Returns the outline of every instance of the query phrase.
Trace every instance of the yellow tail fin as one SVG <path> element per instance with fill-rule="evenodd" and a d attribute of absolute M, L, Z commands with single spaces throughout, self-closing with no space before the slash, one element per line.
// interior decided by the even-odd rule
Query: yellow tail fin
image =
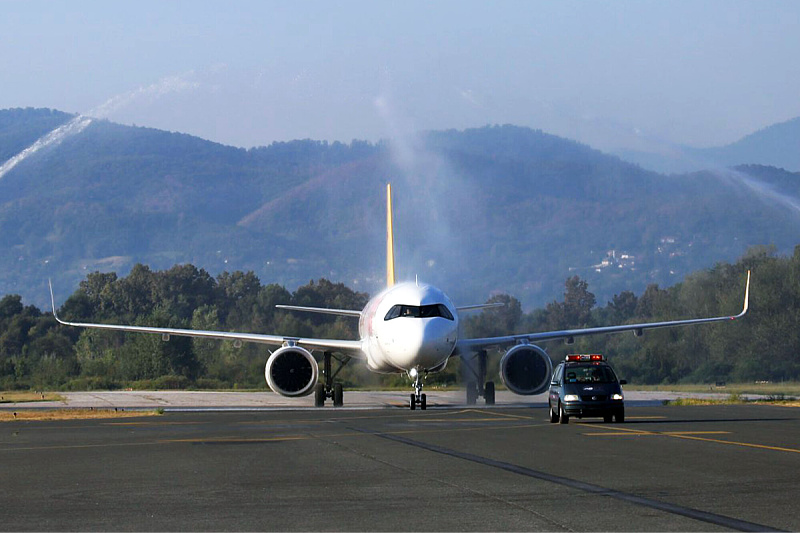
<path fill-rule="evenodd" d="M 387 286 L 391 288 L 395 283 L 394 246 L 393 229 L 392 194 L 391 196 L 391 184 L 387 184 Z"/>

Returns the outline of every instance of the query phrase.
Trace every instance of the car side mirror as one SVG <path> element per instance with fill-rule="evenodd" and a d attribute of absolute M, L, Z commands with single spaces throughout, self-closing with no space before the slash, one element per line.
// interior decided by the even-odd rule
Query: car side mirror
<path fill-rule="evenodd" d="M 620 386 L 621 385 L 625 385 L 627 384 L 627 380 L 623 380 L 625 379 L 619 381 Z"/>

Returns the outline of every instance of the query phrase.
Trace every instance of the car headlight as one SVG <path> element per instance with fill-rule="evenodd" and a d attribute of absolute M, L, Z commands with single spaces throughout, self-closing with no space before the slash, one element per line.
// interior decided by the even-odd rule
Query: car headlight
<path fill-rule="evenodd" d="M 568 394 L 564 396 L 564 401 L 569 402 L 578 401 L 579 399 L 580 398 L 576 395 L 572 394 Z"/>
<path fill-rule="evenodd" d="M 611 399 L 614 400 L 623 400 L 623 395 L 619 393 L 616 393 L 612 395 Z"/>

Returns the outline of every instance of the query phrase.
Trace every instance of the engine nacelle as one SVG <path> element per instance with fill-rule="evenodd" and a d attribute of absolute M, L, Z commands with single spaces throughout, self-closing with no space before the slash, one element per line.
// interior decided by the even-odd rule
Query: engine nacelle
<path fill-rule="evenodd" d="M 309 351 L 297 346 L 284 346 L 271 354 L 266 363 L 265 370 L 265 377 L 268 385 L 275 392 L 284 396 L 291 397 L 305 396 L 312 392 L 318 378 L 318 364 Z"/>
<path fill-rule="evenodd" d="M 500 371 L 502 379 L 507 388 L 516 394 L 523 395 L 537 395 L 548 389 L 553 371 L 551 359 L 544 350 L 534 345 L 517 345 L 506 352 L 500 362 Z"/>

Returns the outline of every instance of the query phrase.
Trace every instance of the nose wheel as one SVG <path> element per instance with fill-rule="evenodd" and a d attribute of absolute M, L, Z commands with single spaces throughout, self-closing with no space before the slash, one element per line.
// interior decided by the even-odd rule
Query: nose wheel
<path fill-rule="evenodd" d="M 422 411 L 427 409 L 426 395 L 421 392 L 423 387 L 423 382 L 422 382 L 424 374 L 414 367 L 409 373 L 409 375 L 414 381 L 413 385 L 415 392 L 410 395 L 410 409 L 415 410 L 418 406 Z"/>

